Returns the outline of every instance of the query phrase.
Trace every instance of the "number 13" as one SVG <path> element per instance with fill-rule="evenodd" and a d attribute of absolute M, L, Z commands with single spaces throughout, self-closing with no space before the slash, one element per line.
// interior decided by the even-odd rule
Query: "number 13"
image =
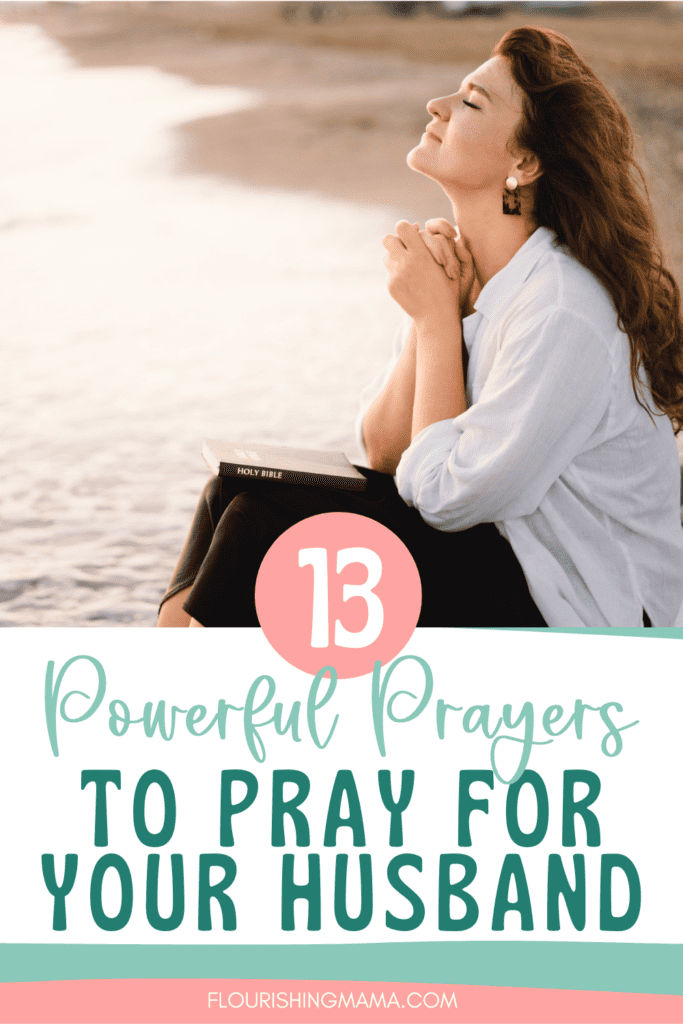
<path fill-rule="evenodd" d="M 368 614 L 366 625 L 358 632 L 348 632 L 339 620 L 335 621 L 334 641 L 336 646 L 350 648 L 361 648 L 369 646 L 378 638 L 383 626 L 384 615 L 382 602 L 373 590 L 382 576 L 382 561 L 374 550 L 362 547 L 350 547 L 338 550 L 336 572 L 340 573 L 348 564 L 360 563 L 366 567 L 368 574 L 367 580 L 361 584 L 343 584 L 342 595 L 344 602 L 355 596 L 362 597 L 366 602 Z M 309 565 L 313 566 L 313 606 L 311 640 L 311 648 L 325 648 L 329 646 L 329 601 L 328 556 L 327 549 L 322 547 L 312 547 L 299 550 L 298 566 L 303 567 Z"/>

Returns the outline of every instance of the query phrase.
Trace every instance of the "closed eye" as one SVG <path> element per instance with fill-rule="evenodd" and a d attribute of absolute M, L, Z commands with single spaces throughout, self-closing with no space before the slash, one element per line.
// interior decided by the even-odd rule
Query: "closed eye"
<path fill-rule="evenodd" d="M 466 100 L 462 100 L 463 104 L 473 109 L 475 109 L 480 110 L 481 108 L 477 106 Z"/>

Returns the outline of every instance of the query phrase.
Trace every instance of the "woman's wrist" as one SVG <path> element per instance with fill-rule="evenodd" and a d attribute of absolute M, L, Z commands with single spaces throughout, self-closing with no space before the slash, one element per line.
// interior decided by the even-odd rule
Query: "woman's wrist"
<path fill-rule="evenodd" d="M 411 440 L 425 428 L 435 422 L 456 417 L 467 408 L 466 402 L 462 358 L 462 326 L 458 316 L 446 318 L 435 315 L 416 323 L 417 344 L 415 393 L 411 431 Z"/>
<path fill-rule="evenodd" d="M 415 318 L 416 336 L 417 345 L 429 344 L 431 346 L 450 348 L 457 341 L 456 350 L 459 355 L 461 351 L 460 345 L 462 340 L 462 321 L 459 309 L 455 307 L 451 310 L 445 310 L 433 311 L 420 318 Z"/>

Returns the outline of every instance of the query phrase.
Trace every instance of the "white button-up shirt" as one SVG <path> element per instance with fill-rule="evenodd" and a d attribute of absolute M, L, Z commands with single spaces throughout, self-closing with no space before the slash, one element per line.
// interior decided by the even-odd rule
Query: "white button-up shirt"
<path fill-rule="evenodd" d="M 654 626 L 673 626 L 683 599 L 683 533 L 680 520 L 680 482 L 677 449 L 670 420 L 651 406 L 652 416 L 637 402 L 631 385 L 629 342 L 619 327 L 611 298 L 591 273 L 555 242 L 554 233 L 540 227 L 502 270 L 485 285 L 475 304 L 476 312 L 462 321 L 469 358 L 466 386 L 468 409 L 456 418 L 433 423 L 418 434 L 400 460 L 395 479 L 400 496 L 437 530 L 460 531 L 482 522 L 493 522 L 511 545 L 527 579 L 531 595 L 549 627 L 641 627 L 644 608 Z M 362 446 L 362 416 L 389 378 L 407 338 L 411 321 L 406 317 L 389 364 L 363 395 L 357 433 Z"/>

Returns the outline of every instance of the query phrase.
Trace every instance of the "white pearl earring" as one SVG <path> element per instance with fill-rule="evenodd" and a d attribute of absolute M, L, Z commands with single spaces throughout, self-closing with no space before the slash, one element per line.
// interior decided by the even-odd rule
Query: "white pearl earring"
<path fill-rule="evenodd" d="M 505 186 L 508 190 L 513 191 L 517 189 L 518 183 L 517 179 L 513 176 L 509 176 L 505 182 Z"/>

